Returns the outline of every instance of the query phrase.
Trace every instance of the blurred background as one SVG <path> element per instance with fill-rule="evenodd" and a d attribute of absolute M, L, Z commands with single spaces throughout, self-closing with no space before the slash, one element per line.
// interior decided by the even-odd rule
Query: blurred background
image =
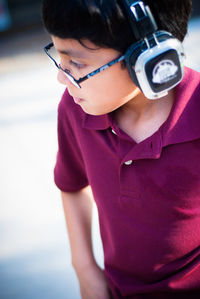
<path fill-rule="evenodd" d="M 78 284 L 75 274 L 72 268 L 68 241 L 60 197 L 60 193 L 54 185 L 53 178 L 53 170 L 56 158 L 57 147 L 56 122 L 57 106 L 64 89 L 56 80 L 56 69 L 50 62 L 43 52 L 43 47 L 51 40 L 42 27 L 40 11 L 41 1 L 37 0 L 0 0 L 0 299 L 31 299 L 40 298 L 51 299 L 55 298 L 62 299 L 80 299 Z M 189 27 L 189 31 L 184 43 L 187 58 L 186 64 L 200 72 L 200 57 L 199 53 L 200 37 L 200 2 L 196 0 L 193 5 L 193 12 Z M 95 206 L 94 208 L 93 229 L 94 247 L 95 255 L 99 264 L 103 266 L 102 248 L 99 236 L 98 219 Z"/>

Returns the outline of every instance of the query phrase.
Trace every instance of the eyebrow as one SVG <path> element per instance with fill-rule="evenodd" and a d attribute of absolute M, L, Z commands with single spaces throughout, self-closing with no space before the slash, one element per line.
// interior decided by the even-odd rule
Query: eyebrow
<path fill-rule="evenodd" d="M 83 51 L 69 50 L 62 50 L 58 49 L 57 51 L 62 54 L 76 58 L 88 58 L 88 55 L 82 52 Z"/>

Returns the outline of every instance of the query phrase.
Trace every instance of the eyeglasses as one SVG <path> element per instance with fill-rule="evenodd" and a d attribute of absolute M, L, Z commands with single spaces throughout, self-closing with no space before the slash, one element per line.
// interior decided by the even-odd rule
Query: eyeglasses
<path fill-rule="evenodd" d="M 49 51 L 50 49 L 54 48 L 55 51 L 54 43 L 51 43 L 44 47 L 44 50 L 47 55 L 53 61 L 57 68 L 63 71 L 72 84 L 78 88 L 81 88 L 80 83 L 103 71 L 113 65 L 125 59 L 125 56 L 123 55 L 118 58 L 115 59 L 97 69 L 82 77 L 77 80 L 69 73 L 69 70 L 65 69 L 66 70 L 62 69 L 62 68 L 50 54 Z"/>

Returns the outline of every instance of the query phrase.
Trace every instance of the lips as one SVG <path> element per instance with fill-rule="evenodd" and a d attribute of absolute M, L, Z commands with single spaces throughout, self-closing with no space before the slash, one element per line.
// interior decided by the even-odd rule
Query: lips
<path fill-rule="evenodd" d="M 75 103 L 78 104 L 79 104 L 84 100 L 76 97 L 75 97 L 73 98 Z"/>

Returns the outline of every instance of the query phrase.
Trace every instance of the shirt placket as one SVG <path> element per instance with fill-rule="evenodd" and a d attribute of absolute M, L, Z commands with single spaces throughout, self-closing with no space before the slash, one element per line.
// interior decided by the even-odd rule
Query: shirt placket
<path fill-rule="evenodd" d="M 145 164 L 145 160 L 152 159 L 157 159 L 160 157 L 162 149 L 162 144 L 160 132 L 156 132 L 153 136 L 137 144 L 133 142 L 131 149 L 123 155 L 121 154 L 121 159 L 119 167 L 119 176 L 120 192 L 120 196 L 138 197 L 142 189 L 146 186 L 141 186 L 137 174 L 140 167 L 141 163 Z M 121 148 L 119 149 L 120 153 L 124 152 L 123 151 L 124 141 L 123 139 L 119 144 Z"/>

